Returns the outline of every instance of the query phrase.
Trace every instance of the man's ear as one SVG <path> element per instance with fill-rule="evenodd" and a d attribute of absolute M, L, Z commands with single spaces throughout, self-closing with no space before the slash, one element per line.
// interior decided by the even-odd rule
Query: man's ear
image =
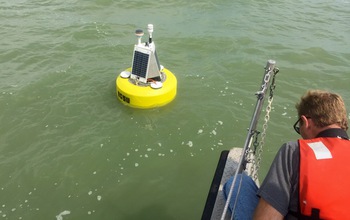
<path fill-rule="evenodd" d="M 306 128 L 309 128 L 310 124 L 309 120 L 307 119 L 311 119 L 306 117 L 307 116 L 301 115 L 301 117 L 300 117 L 303 124 Z"/>

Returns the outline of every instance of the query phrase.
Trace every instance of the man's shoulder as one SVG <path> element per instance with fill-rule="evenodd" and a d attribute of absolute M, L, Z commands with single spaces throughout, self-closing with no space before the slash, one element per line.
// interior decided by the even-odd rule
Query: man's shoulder
<path fill-rule="evenodd" d="M 281 152 L 279 153 L 293 153 L 299 150 L 299 142 L 297 141 L 291 141 L 284 143 L 281 147 L 279 151 Z"/>

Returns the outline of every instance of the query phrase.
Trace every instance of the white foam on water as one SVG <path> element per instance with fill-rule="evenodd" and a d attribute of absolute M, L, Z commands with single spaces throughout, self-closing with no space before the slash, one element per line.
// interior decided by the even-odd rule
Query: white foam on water
<path fill-rule="evenodd" d="M 186 145 L 190 146 L 188 147 L 193 147 L 193 142 L 192 141 L 188 141 Z"/>
<path fill-rule="evenodd" d="M 60 213 L 58 213 L 60 214 L 56 216 L 56 220 L 63 220 L 63 216 L 66 215 L 70 214 L 71 212 L 67 210 L 64 211 Z"/>

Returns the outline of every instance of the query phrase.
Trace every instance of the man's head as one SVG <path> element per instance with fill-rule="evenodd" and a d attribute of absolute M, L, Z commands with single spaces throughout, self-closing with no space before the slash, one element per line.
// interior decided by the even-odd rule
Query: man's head
<path fill-rule="evenodd" d="M 315 131 L 319 132 L 327 128 L 334 127 L 338 127 L 344 130 L 348 130 L 348 124 L 346 108 L 343 100 L 341 96 L 337 94 L 326 91 L 316 90 L 309 90 L 305 95 L 301 97 L 300 102 L 296 103 L 296 107 L 298 114 L 299 118 L 301 118 L 300 123 L 301 127 L 304 123 L 313 125 Z M 301 135 L 305 138 L 303 134 Z"/>

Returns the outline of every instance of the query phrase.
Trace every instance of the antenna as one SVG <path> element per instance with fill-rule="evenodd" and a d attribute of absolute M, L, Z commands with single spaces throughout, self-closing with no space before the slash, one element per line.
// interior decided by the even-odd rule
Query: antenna
<path fill-rule="evenodd" d="M 143 30 L 139 29 L 138 28 L 135 32 L 136 37 L 137 35 L 138 41 L 138 45 L 141 45 L 141 39 L 144 34 Z"/>
<path fill-rule="evenodd" d="M 152 37 L 153 29 L 153 24 L 148 24 L 148 28 L 149 38 L 149 42 L 151 45 L 152 41 Z"/>

